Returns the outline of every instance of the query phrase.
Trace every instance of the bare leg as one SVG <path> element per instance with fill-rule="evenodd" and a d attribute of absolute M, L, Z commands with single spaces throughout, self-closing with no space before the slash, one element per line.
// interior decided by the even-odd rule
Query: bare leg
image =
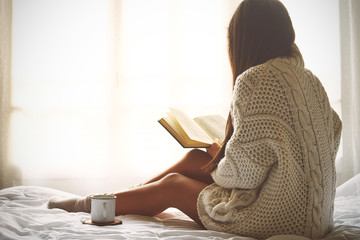
<path fill-rule="evenodd" d="M 177 173 L 172 173 L 167 175 L 160 180 L 132 189 L 116 193 L 116 215 L 133 214 L 151 216 L 157 215 L 169 207 L 173 207 L 178 209 L 184 213 L 200 225 L 203 226 L 197 212 L 197 199 L 199 194 L 208 184 L 182 175 Z M 59 201 L 51 200 L 49 203 L 49 208 L 60 208 L 70 212 L 77 212 L 79 211 L 90 212 L 90 204 L 91 200 L 88 196 L 87 198 L 73 198 Z M 82 207 L 84 206 L 89 206 L 86 208 Z"/>
<path fill-rule="evenodd" d="M 190 178 L 209 184 L 213 183 L 213 179 L 212 179 L 211 175 L 202 169 L 211 159 L 211 156 L 207 152 L 197 149 L 192 149 L 177 163 L 168 169 L 145 183 L 146 184 L 154 182 L 159 180 L 171 173 L 178 173 Z"/>
<path fill-rule="evenodd" d="M 199 194 L 208 184 L 179 174 L 173 173 L 167 175 L 160 180 L 129 190 L 115 194 L 117 196 L 116 205 L 116 215 L 131 214 L 153 216 L 160 213 L 169 207 L 173 207 L 178 209 L 187 215 L 202 226 L 202 224 L 198 216 L 197 209 L 197 199 Z"/>
<path fill-rule="evenodd" d="M 197 199 L 199 194 L 205 187 L 214 182 L 209 173 L 206 172 L 201 168 L 206 165 L 211 159 L 210 155 L 203 151 L 197 149 L 193 149 L 186 154 L 178 163 L 149 181 L 145 185 L 117 193 L 116 208 L 116 215 L 129 214 L 134 214 L 152 216 L 160 213 L 170 207 L 174 207 L 183 212 L 199 224 L 202 225 L 197 213 Z M 49 201 L 49 208 L 61 208 L 70 211 L 82 211 L 89 212 L 91 208 L 85 209 L 77 207 L 79 202 L 87 206 L 91 203 L 89 198 L 82 198 L 78 199 L 72 199 L 64 201 Z"/>

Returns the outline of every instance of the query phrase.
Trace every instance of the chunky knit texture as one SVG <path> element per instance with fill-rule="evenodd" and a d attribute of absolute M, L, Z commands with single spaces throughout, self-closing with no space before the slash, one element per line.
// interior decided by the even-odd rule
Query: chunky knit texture
<path fill-rule="evenodd" d="M 304 68 L 303 60 L 298 48 L 294 45 L 291 58 L 277 58 L 251 68 L 238 77 L 234 89 L 231 110 L 234 132 L 226 147 L 225 155 L 212 175 L 215 183 L 205 188 L 200 194 L 198 200 L 198 215 L 207 229 L 226 232 L 263 239 L 279 234 L 293 234 L 316 238 L 321 238 L 330 231 L 333 225 L 333 205 L 335 193 L 335 168 L 334 163 L 340 140 L 341 122 L 336 112 L 332 110 L 326 93 L 320 81 L 308 70 Z"/>

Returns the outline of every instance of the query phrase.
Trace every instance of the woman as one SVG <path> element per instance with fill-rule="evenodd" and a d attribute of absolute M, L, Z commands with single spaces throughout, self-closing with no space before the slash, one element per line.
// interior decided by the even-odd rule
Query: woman
<path fill-rule="evenodd" d="M 178 208 L 206 229 L 221 231 L 263 239 L 280 234 L 294 234 L 314 238 L 321 238 L 331 230 L 333 223 L 332 213 L 335 190 L 335 169 L 334 162 L 340 140 L 341 122 L 338 116 L 331 108 L 325 91 L 318 79 L 308 70 L 304 68 L 302 56 L 294 43 L 295 35 L 290 18 L 286 9 L 279 0 L 244 0 L 233 15 L 228 28 L 228 52 L 233 74 L 233 95 L 224 144 L 214 143 L 206 152 L 196 149 L 191 151 L 177 164 L 145 184 L 138 187 L 117 193 L 116 214 L 136 214 L 153 216 L 170 207 Z M 71 199 L 63 201 L 49 201 L 49 207 L 59 207 L 69 211 L 81 211 L 90 212 L 90 197 L 82 199 Z"/>

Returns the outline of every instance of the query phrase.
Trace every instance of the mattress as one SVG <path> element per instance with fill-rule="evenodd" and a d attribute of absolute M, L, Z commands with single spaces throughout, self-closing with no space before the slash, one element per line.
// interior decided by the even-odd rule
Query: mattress
<path fill-rule="evenodd" d="M 175 209 L 168 209 L 165 212 L 154 217 L 150 217 L 134 215 L 127 215 L 117 216 L 116 218 L 122 220 L 123 224 L 110 226 L 96 226 L 81 223 L 85 220 L 90 218 L 89 213 L 69 213 L 60 209 L 47 209 L 48 200 L 54 196 L 66 198 L 77 196 L 72 194 L 54 189 L 36 186 L 18 186 L 0 190 L 0 239 L 121 239 L 164 239 L 168 240 L 177 239 L 215 239 L 254 240 L 254 238 L 201 229 L 197 224 L 179 211 Z M 360 239 L 360 174 L 353 178 L 338 188 L 335 201 L 334 220 L 335 227 L 333 231 L 323 239 L 325 240 Z M 267 240 L 309 240 L 300 236 L 288 235 L 278 235 L 270 238 Z"/>

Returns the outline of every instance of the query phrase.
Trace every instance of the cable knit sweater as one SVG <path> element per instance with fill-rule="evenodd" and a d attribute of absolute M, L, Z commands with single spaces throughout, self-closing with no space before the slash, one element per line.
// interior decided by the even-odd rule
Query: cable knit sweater
<path fill-rule="evenodd" d="M 198 213 L 202 222 L 207 229 L 226 232 L 263 239 L 279 234 L 294 234 L 314 238 L 321 238 L 333 228 L 333 206 L 335 191 L 335 168 L 334 163 L 339 144 L 341 131 L 341 122 L 336 112 L 332 110 L 326 93 L 320 81 L 308 70 L 304 68 L 303 60 L 298 48 L 294 45 L 291 58 L 275 58 L 249 69 L 238 77 L 234 88 L 231 109 L 231 114 L 234 132 L 226 146 L 225 155 L 212 175 L 215 183 L 205 188 L 198 196 Z"/>

